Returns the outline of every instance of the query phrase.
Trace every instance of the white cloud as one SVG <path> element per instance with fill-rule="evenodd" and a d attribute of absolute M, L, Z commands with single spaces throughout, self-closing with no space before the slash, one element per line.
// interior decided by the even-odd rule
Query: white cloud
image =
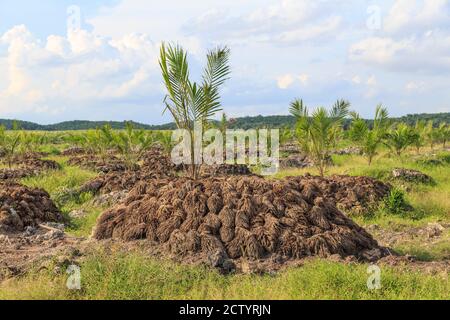
<path fill-rule="evenodd" d="M 205 49 L 218 44 L 230 45 L 231 50 L 232 77 L 223 91 L 222 100 L 226 112 L 238 110 L 240 114 L 258 113 L 262 104 L 266 114 L 287 112 L 287 103 L 296 92 L 313 105 L 328 105 L 338 97 L 348 98 L 356 106 L 367 109 L 379 101 L 396 107 L 407 101 L 408 111 L 435 111 L 450 99 L 446 89 L 450 84 L 450 24 L 448 0 L 382 0 L 379 5 L 387 15 L 380 30 L 367 30 L 364 21 L 367 4 L 361 1 L 257 0 L 192 0 L 188 2 L 180 0 L 120 0 L 98 10 L 83 23 L 90 29 L 62 36 L 64 29 L 39 31 L 45 37 L 38 39 L 23 25 L 12 27 L 0 37 L 0 117 L 13 114 L 20 118 L 43 119 L 47 113 L 49 122 L 59 119 L 90 118 L 102 119 L 114 117 L 119 119 L 130 118 L 143 121 L 160 122 L 159 112 L 148 112 L 148 106 L 160 108 L 164 93 L 158 63 L 159 45 L 161 41 L 178 42 L 195 57 L 190 57 L 192 76 L 197 78 L 204 62 Z M 371 107 L 365 115 L 371 115 L 373 111 Z"/>
<path fill-rule="evenodd" d="M 381 67 L 389 71 L 415 73 L 419 72 L 431 74 L 450 71 L 450 0 L 396 0 L 390 8 L 388 15 L 384 20 L 383 29 L 378 32 L 377 36 L 372 36 L 355 41 L 349 48 L 349 57 L 351 61 L 358 62 L 371 66 Z"/>
<path fill-rule="evenodd" d="M 442 32 L 435 31 L 419 37 L 413 36 L 398 40 L 387 37 L 373 37 L 362 40 L 352 45 L 349 50 L 349 59 L 353 61 L 381 67 L 394 71 L 417 72 L 423 72 L 432 73 L 450 70 L 450 35 Z"/>
<path fill-rule="evenodd" d="M 367 85 L 370 86 L 376 86 L 377 84 L 377 80 L 375 76 L 373 75 L 369 77 L 367 81 Z"/>
<path fill-rule="evenodd" d="M 413 81 L 409 81 L 405 86 L 405 90 L 408 92 L 422 92 L 425 88 L 425 82 L 423 81 L 417 81 L 419 82 Z"/>
<path fill-rule="evenodd" d="M 201 34 L 230 43 L 241 43 L 245 41 L 253 41 L 295 45 L 305 41 L 318 41 L 331 36 L 334 37 L 342 24 L 342 17 L 331 13 L 329 9 L 330 3 L 325 2 L 302 0 L 283 0 L 277 2 L 273 1 L 268 5 L 260 4 L 258 8 L 243 13 L 237 14 L 231 11 L 213 9 L 205 12 L 197 17 L 188 21 L 183 27 L 192 33 Z"/>
<path fill-rule="evenodd" d="M 352 77 L 351 81 L 354 83 L 359 85 L 360 83 L 361 85 L 361 77 L 357 75 L 353 76 L 355 77 Z"/>
<path fill-rule="evenodd" d="M 294 76 L 290 74 L 288 74 L 278 77 L 277 82 L 279 88 L 282 89 L 286 89 L 290 87 L 295 81 L 295 77 Z"/>
<path fill-rule="evenodd" d="M 388 15 L 384 22 L 384 30 L 390 33 L 396 34 L 400 34 L 403 32 L 423 32 L 424 29 L 431 28 L 443 28 L 450 26 L 450 0 L 396 0 L 390 10 Z"/>
<path fill-rule="evenodd" d="M 297 77 L 298 79 L 304 86 L 308 84 L 309 78 L 310 78 L 309 75 L 305 74 L 302 74 Z"/>
<path fill-rule="evenodd" d="M 286 75 L 279 76 L 277 79 L 277 83 L 279 88 L 282 89 L 287 89 L 293 85 L 294 83 L 298 81 L 302 86 L 306 86 L 308 83 L 310 77 L 306 74 L 295 75 L 289 74 L 284 74 Z"/>
<path fill-rule="evenodd" d="M 0 111 L 6 113 L 32 112 L 41 113 L 47 110 L 49 114 L 53 113 L 52 109 L 61 111 L 61 104 L 84 103 L 93 104 L 102 100 L 121 99 L 129 99 L 136 95 L 145 95 L 159 93 L 159 82 L 151 81 L 151 77 L 159 77 L 157 58 L 159 45 L 152 43 L 147 36 L 135 34 L 126 35 L 121 38 L 109 40 L 84 30 L 69 33 L 66 37 L 50 35 L 45 43 L 35 38 L 25 26 L 21 25 L 13 28 L 5 33 L 0 39 L 1 43 L 7 46 L 6 62 L 0 65 L 0 71 L 7 74 L 6 80 L 0 88 Z"/>
<path fill-rule="evenodd" d="M 325 20 L 313 25 L 309 25 L 295 29 L 283 32 L 276 37 L 279 41 L 286 43 L 297 43 L 310 40 L 317 39 L 323 36 L 331 35 L 337 32 L 337 29 L 341 26 L 342 18 L 338 16 L 333 16 Z"/>

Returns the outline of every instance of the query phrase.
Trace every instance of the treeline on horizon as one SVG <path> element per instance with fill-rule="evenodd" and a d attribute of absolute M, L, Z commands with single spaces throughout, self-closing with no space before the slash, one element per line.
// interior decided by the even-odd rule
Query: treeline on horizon
<path fill-rule="evenodd" d="M 127 121 L 120 122 L 118 121 L 69 121 L 47 125 L 43 125 L 27 121 L 0 119 L 0 126 L 4 126 L 8 130 L 13 129 L 13 123 L 16 122 L 21 129 L 33 131 L 65 131 L 86 130 L 98 128 L 108 124 L 113 129 L 124 129 Z M 268 127 L 271 128 L 294 128 L 296 123 L 295 117 L 287 115 L 281 115 L 277 116 L 259 116 L 235 118 L 228 119 L 228 129 L 255 129 Z M 445 123 L 450 124 L 450 113 L 437 113 L 435 114 L 412 114 L 397 118 L 392 118 L 393 121 L 405 123 L 409 125 L 414 125 L 418 120 L 433 121 L 436 127 L 441 123 Z M 175 123 L 171 123 L 160 125 L 149 125 L 130 121 L 135 128 L 150 130 L 172 130 L 176 129 Z M 349 118 L 343 127 L 348 127 L 351 121 Z M 367 120 L 370 124 L 372 120 Z"/>

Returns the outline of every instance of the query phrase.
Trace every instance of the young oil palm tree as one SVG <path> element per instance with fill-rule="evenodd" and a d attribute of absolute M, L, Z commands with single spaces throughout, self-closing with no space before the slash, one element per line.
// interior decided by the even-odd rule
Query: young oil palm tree
<path fill-rule="evenodd" d="M 229 60 L 230 51 L 227 47 L 219 48 L 212 50 L 207 53 L 207 63 L 202 76 L 202 82 L 199 84 L 190 80 L 189 66 L 187 59 L 187 53 L 179 45 L 168 45 L 162 44 L 160 52 L 160 65 L 165 85 L 167 90 L 167 94 L 164 100 L 166 111 L 170 112 L 178 128 L 183 129 L 188 131 L 190 136 L 190 158 L 191 174 L 192 178 L 197 179 L 200 165 L 196 163 L 194 125 L 197 121 L 203 124 L 216 114 L 221 108 L 219 89 L 225 82 L 228 78 L 230 73 Z"/>
<path fill-rule="evenodd" d="M 437 142 L 442 143 L 443 148 L 445 148 L 447 143 L 450 138 L 450 131 L 449 126 L 445 123 L 441 123 L 438 128 L 435 129 L 436 131 Z"/>
<path fill-rule="evenodd" d="M 393 152 L 400 158 L 402 154 L 409 146 L 411 146 L 417 138 L 417 133 L 410 127 L 403 123 L 397 125 L 386 134 L 385 145 Z"/>
<path fill-rule="evenodd" d="M 125 126 L 125 130 L 118 132 L 112 136 L 113 141 L 113 145 L 117 148 L 122 158 L 125 162 L 129 170 L 136 168 L 139 160 L 143 155 L 155 142 L 155 138 L 151 132 L 148 132 L 142 129 L 135 129 L 133 124 L 130 122 L 126 122 Z"/>
<path fill-rule="evenodd" d="M 373 159 L 376 155 L 379 147 L 382 142 L 388 128 L 388 110 L 381 105 L 378 105 L 376 109 L 375 116 L 372 129 L 368 126 L 367 122 L 356 113 L 351 114 L 353 119 L 349 135 L 358 145 L 362 150 L 365 156 L 367 157 L 369 167 L 372 163 Z"/>
<path fill-rule="evenodd" d="M 7 163 L 9 168 L 12 168 L 13 161 L 17 151 L 20 146 L 22 138 L 22 131 L 20 130 L 18 122 L 14 121 L 12 126 L 12 130 L 8 133 L 4 127 L 0 127 L 0 149 L 2 149 Z"/>
<path fill-rule="evenodd" d="M 350 103 L 344 100 L 338 100 L 334 105 L 330 111 L 322 107 L 319 108 L 310 114 L 307 107 L 304 104 L 302 100 L 296 100 L 291 103 L 290 112 L 297 120 L 297 130 L 296 128 L 297 138 L 303 151 L 312 158 L 319 171 L 320 175 L 324 176 L 331 150 L 335 144 L 336 134 L 342 126 L 345 118 L 349 112 Z"/>
<path fill-rule="evenodd" d="M 428 129 L 426 121 L 422 120 L 418 120 L 415 125 L 414 130 L 416 135 L 415 136 L 415 140 L 413 141 L 413 145 L 416 149 L 416 153 L 419 154 L 422 147 L 424 147 L 426 142 L 427 135 Z"/>
<path fill-rule="evenodd" d="M 439 142 L 439 139 L 438 132 L 434 126 L 434 122 L 431 120 L 430 119 L 427 123 L 425 131 L 426 135 L 426 138 L 429 144 L 430 144 L 431 150 L 434 150 L 435 145 Z"/>

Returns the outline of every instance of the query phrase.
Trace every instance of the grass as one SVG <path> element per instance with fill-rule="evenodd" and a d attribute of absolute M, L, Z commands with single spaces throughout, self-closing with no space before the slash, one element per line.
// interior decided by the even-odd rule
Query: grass
<path fill-rule="evenodd" d="M 413 240 L 399 245 L 394 248 L 397 252 L 403 255 L 407 254 L 413 256 L 417 259 L 421 261 L 437 261 L 450 260 L 450 232 L 448 232 L 435 241 L 429 242 L 418 240 Z"/>
<path fill-rule="evenodd" d="M 63 165 L 61 170 L 57 170 L 37 176 L 22 179 L 21 183 L 29 187 L 36 188 L 41 188 L 47 191 L 51 197 L 59 206 L 63 213 L 67 213 L 78 208 L 88 201 L 92 199 L 92 195 L 88 193 L 84 193 L 80 194 L 76 193 L 77 188 L 81 187 L 85 183 L 98 175 L 95 173 L 75 167 Z"/>
<path fill-rule="evenodd" d="M 86 216 L 79 218 L 75 218 L 71 219 L 70 224 L 68 228 L 66 228 L 66 232 L 70 235 L 77 237 L 88 237 L 91 235 L 92 231 L 96 224 L 97 219 L 104 210 L 104 209 L 87 205 L 88 206 L 84 206 L 82 210 L 86 211 Z"/>
<path fill-rule="evenodd" d="M 66 287 L 67 275 L 61 274 L 56 276 L 47 271 L 0 284 L 0 299 L 117 299 L 149 300 L 170 299 L 197 299 L 201 300 L 210 299 L 217 300 L 222 299 L 267 300 L 292 299 L 346 299 L 350 300 L 361 299 L 450 299 L 450 283 L 444 275 L 429 276 L 416 272 L 399 271 L 388 267 L 381 269 L 381 290 L 369 290 L 367 286 L 368 274 L 366 265 L 346 265 L 320 260 L 307 261 L 304 266 L 290 269 L 275 275 L 246 275 L 224 276 L 202 267 L 183 266 L 168 262 L 154 260 L 137 253 L 112 253 L 96 252 L 81 264 L 81 291 L 69 291 Z"/>
<path fill-rule="evenodd" d="M 289 269 L 276 275 L 239 275 L 223 276 L 212 270 L 201 267 L 185 266 L 153 259 L 138 251 L 114 252 L 92 251 L 81 260 L 82 291 L 68 291 L 65 285 L 68 275 L 64 273 L 56 274 L 50 271 L 31 272 L 24 276 L 0 283 L 0 299 L 258 299 L 446 299 L 450 299 L 450 283 L 447 275 L 430 275 L 386 267 L 382 267 L 382 289 L 373 291 L 368 290 L 366 284 L 368 275 L 366 265 L 347 265 L 321 260 L 307 261 L 304 266 Z M 381 206 L 368 217 L 355 217 L 356 222 L 362 225 L 377 224 L 383 229 L 396 230 L 423 226 L 431 222 L 450 222 L 450 175 L 448 166 L 420 165 L 411 156 L 400 159 L 387 157 L 384 153 L 376 159 L 371 167 L 367 166 L 366 159 L 360 156 L 334 156 L 335 166 L 328 169 L 328 174 L 366 175 L 390 182 L 389 173 L 395 166 L 419 170 L 433 177 L 436 185 L 416 185 L 395 182 L 395 186 L 405 192 L 406 200 L 415 208 L 410 215 L 393 214 Z M 51 158 L 62 164 L 62 170 L 22 180 L 27 186 L 45 188 L 55 200 L 63 192 L 77 188 L 96 175 L 95 173 L 66 165 L 66 158 L 57 156 L 58 152 L 53 150 Z M 91 194 L 71 196 L 59 205 L 65 214 L 75 209 L 84 209 L 88 215 L 82 218 L 70 220 L 69 234 L 82 237 L 89 237 L 97 218 L 105 208 L 91 206 Z M 394 249 L 404 254 L 413 254 L 423 261 L 448 260 L 450 256 L 450 233 L 432 243 L 413 241 L 401 243 Z M 275 178 L 308 173 L 317 174 L 316 169 L 281 171 Z"/>
<path fill-rule="evenodd" d="M 54 156 L 55 157 L 48 158 L 58 162 L 62 168 L 61 170 L 56 170 L 34 177 L 22 179 L 21 183 L 30 187 L 44 188 L 50 195 L 57 193 L 62 188 L 67 188 L 72 189 L 80 186 L 89 180 L 97 176 L 96 173 L 76 167 L 67 165 L 66 162 L 67 158 Z"/>

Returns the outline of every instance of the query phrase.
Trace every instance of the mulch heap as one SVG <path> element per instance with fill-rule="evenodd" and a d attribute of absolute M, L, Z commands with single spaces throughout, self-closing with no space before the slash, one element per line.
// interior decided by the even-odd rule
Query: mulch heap
<path fill-rule="evenodd" d="M 29 226 L 34 227 L 45 222 L 63 222 L 63 217 L 61 213 L 50 198 L 49 194 L 43 190 L 39 189 L 32 189 L 16 183 L 0 183 L 0 230 L 11 232 L 16 231 L 20 232 Z"/>
<path fill-rule="evenodd" d="M 107 155 L 104 160 L 98 156 L 90 154 L 80 155 L 74 156 L 69 159 L 67 163 L 72 166 L 77 166 L 85 169 L 92 170 L 104 173 L 113 172 L 119 172 L 127 170 L 127 167 L 125 163 L 114 155 Z"/>
<path fill-rule="evenodd" d="M 14 157 L 13 162 L 14 168 L 6 168 L 0 169 L 0 180 L 15 180 L 38 175 L 50 170 L 60 170 L 61 166 L 56 162 L 52 160 L 46 160 L 40 159 L 38 154 L 27 154 L 22 156 Z"/>
<path fill-rule="evenodd" d="M 160 148 L 154 147 L 142 155 L 141 159 L 143 163 L 142 166 L 143 170 L 147 171 L 171 176 L 175 174 L 175 172 L 182 170 L 184 168 L 181 166 L 176 166 L 171 159 L 167 153 L 163 152 Z"/>
<path fill-rule="evenodd" d="M 433 184 L 434 182 L 433 178 L 419 171 L 410 169 L 401 168 L 397 168 L 392 171 L 392 177 L 395 179 L 402 180 L 407 182 L 418 183 L 429 184 Z"/>
<path fill-rule="evenodd" d="M 124 191 L 132 189 L 138 182 L 161 178 L 162 174 L 155 172 L 147 170 L 141 169 L 143 170 L 129 170 L 121 172 L 110 172 L 99 176 L 89 181 L 82 186 L 79 190 L 79 192 L 90 192 L 94 194 L 105 194 L 113 192 Z"/>
<path fill-rule="evenodd" d="M 285 158 L 280 159 L 280 166 L 282 169 L 297 168 L 303 168 L 310 167 L 314 166 L 314 162 L 305 155 L 303 155 L 299 153 L 300 154 L 294 154 L 289 156 Z"/>
<path fill-rule="evenodd" d="M 73 156 L 86 154 L 87 152 L 88 151 L 83 148 L 79 147 L 71 147 L 62 151 L 61 154 L 63 156 Z"/>
<path fill-rule="evenodd" d="M 175 177 L 176 175 L 177 168 L 168 156 L 159 150 L 155 149 L 152 149 L 145 154 L 142 159 L 144 163 L 140 166 L 136 166 L 133 170 L 117 171 L 112 171 L 101 175 L 89 181 L 80 188 L 78 192 L 90 192 L 94 194 L 107 194 L 124 191 L 130 191 L 139 181 L 145 181 L 167 177 Z"/>
<path fill-rule="evenodd" d="M 307 175 L 297 177 L 288 177 L 291 182 L 302 184 L 306 182 L 311 182 L 323 193 L 324 197 L 331 201 L 341 210 L 349 214 L 364 215 L 374 207 L 387 196 L 388 196 L 391 190 L 392 186 L 375 179 L 368 177 L 340 176 L 332 176 L 323 178 Z"/>
<path fill-rule="evenodd" d="M 311 179 L 296 181 L 292 179 L 270 181 L 260 177 L 235 176 L 231 177 L 208 178 L 196 181 L 186 178 L 166 179 L 157 179 L 139 183 L 121 204 L 105 212 L 100 216 L 93 237 L 100 240 L 113 238 L 128 241 L 146 239 L 152 242 L 165 253 L 169 253 L 176 259 L 191 261 L 195 257 L 204 262 L 225 272 L 230 271 L 247 261 L 256 261 L 264 269 L 276 270 L 290 262 L 313 256 L 328 257 L 332 256 L 351 257 L 363 260 L 380 258 L 385 252 L 369 234 L 341 212 L 321 193 L 318 185 Z"/>
<path fill-rule="evenodd" d="M 202 165 L 200 172 L 201 177 L 214 177 L 228 175 L 253 175 L 253 174 L 247 165 L 241 164 L 223 164 L 219 165 Z"/>

